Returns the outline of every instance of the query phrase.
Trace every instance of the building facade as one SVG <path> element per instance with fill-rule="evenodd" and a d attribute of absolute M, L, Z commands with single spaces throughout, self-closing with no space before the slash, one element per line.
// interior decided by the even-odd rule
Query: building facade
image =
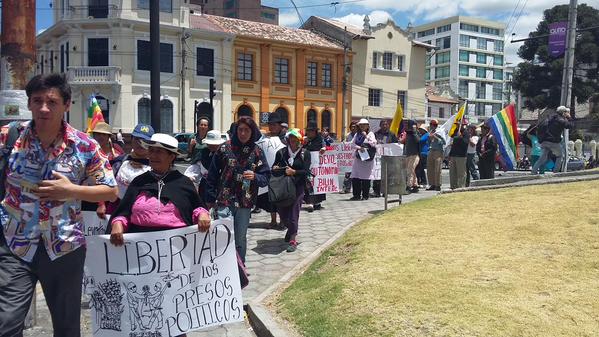
<path fill-rule="evenodd" d="M 226 32 L 236 36 L 233 44 L 232 59 L 228 60 L 233 69 L 231 89 L 231 114 L 236 118 L 240 116 L 249 116 L 260 122 L 261 127 L 266 128 L 269 113 L 276 112 L 292 127 L 304 128 L 309 123 L 316 123 L 319 128 L 329 128 L 331 132 L 339 134 L 342 130 L 342 110 L 343 48 L 310 31 L 210 15 L 192 15 L 192 26 L 200 28 L 209 27 L 214 30 Z"/>
<path fill-rule="evenodd" d="M 438 49 L 426 59 L 426 71 L 425 75 L 428 83 L 437 87 L 448 85 L 463 99 L 468 101 L 468 114 L 473 121 L 482 121 L 503 108 L 504 77 L 504 42 L 505 24 L 471 17 L 457 16 L 414 27 L 415 38 L 426 43 L 434 44 Z"/>
<path fill-rule="evenodd" d="M 193 9 L 199 9 L 201 13 L 240 19 L 271 24 L 278 25 L 279 13 L 279 9 L 261 5 L 261 0 L 190 0 Z"/>
<path fill-rule="evenodd" d="M 352 114 L 353 118 L 366 117 L 377 119 L 391 119 L 395 112 L 398 102 L 401 102 L 405 117 L 422 120 L 426 117 L 425 98 L 425 80 L 424 73 L 427 51 L 431 51 L 434 47 L 412 39 L 409 33 L 396 25 L 391 19 L 385 23 L 370 27 L 368 15 L 364 19 L 364 26 L 361 28 L 338 21 L 314 16 L 309 18 L 302 28 L 313 30 L 333 41 L 346 46 L 351 57 L 347 59 L 347 66 L 351 69 L 351 73 L 347 80 L 348 89 L 351 100 Z"/>
<path fill-rule="evenodd" d="M 102 109 L 105 119 L 115 130 L 122 129 L 124 133 L 130 133 L 137 123 L 150 123 L 150 77 L 151 57 L 149 38 L 149 0 L 96 1 L 92 0 L 53 0 L 55 24 L 37 36 L 37 73 L 59 72 L 67 74 L 73 91 L 72 106 L 67 118 L 72 125 L 79 129 L 85 129 L 90 96 L 95 95 Z M 161 46 L 160 61 L 161 94 L 160 131 L 169 133 L 194 130 L 194 108 L 197 103 L 209 101 L 209 81 L 212 77 L 216 82 L 216 94 L 214 101 L 213 127 L 226 131 L 232 121 L 231 110 L 231 65 L 221 60 L 230 60 L 234 36 L 222 31 L 191 29 L 189 23 L 190 11 L 183 0 L 160 1 Z"/>

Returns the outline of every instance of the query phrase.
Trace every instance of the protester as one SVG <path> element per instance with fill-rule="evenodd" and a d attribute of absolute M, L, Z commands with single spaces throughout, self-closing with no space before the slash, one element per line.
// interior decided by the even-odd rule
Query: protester
<path fill-rule="evenodd" d="M 206 117 L 200 117 L 196 123 L 197 132 L 194 135 L 190 140 L 188 144 L 188 155 L 191 164 L 198 162 L 200 159 L 201 151 L 207 147 L 201 142 L 205 138 L 210 128 L 210 120 Z"/>
<path fill-rule="evenodd" d="M 470 186 L 470 182 L 471 178 L 474 180 L 479 180 L 479 175 L 476 167 L 475 160 L 475 156 L 477 152 L 477 145 L 479 138 L 476 132 L 477 126 L 474 124 L 470 124 L 467 129 L 469 137 L 469 142 L 467 152 L 467 158 L 466 165 L 467 169 L 466 180 L 466 186 Z"/>
<path fill-rule="evenodd" d="M 287 252 L 294 252 L 297 248 L 297 244 L 296 237 L 298 232 L 299 216 L 301 206 L 304 195 L 304 189 L 309 176 L 311 161 L 310 152 L 302 148 L 302 136 L 299 129 L 290 129 L 286 136 L 288 146 L 277 151 L 275 162 L 272 168 L 272 175 L 282 175 L 282 174 L 293 177 L 296 190 L 296 200 L 292 205 L 285 207 L 279 207 L 278 210 L 282 221 L 286 224 L 288 229 L 284 240 L 289 243 L 287 248 Z"/>
<path fill-rule="evenodd" d="M 429 151 L 427 159 L 427 175 L 429 186 L 428 190 L 433 190 L 440 191 L 442 186 L 441 179 L 441 172 L 444 156 L 444 148 L 446 144 L 445 139 L 437 133 L 438 121 L 434 119 L 430 122 L 429 138 L 428 142 L 429 146 Z"/>
<path fill-rule="evenodd" d="M 405 123 L 406 126 L 405 131 L 402 135 L 401 141 L 404 145 L 403 151 L 403 155 L 406 156 L 406 166 L 408 175 L 407 190 L 412 193 L 417 193 L 419 190 L 418 182 L 416 174 L 416 166 L 418 166 L 420 150 L 419 145 L 420 137 L 418 133 L 416 121 L 412 120 L 407 120 Z"/>
<path fill-rule="evenodd" d="M 351 142 L 357 132 L 358 127 L 357 126 L 357 122 L 353 121 L 350 124 L 349 128 L 350 132 L 348 132 L 344 139 L 345 142 Z M 350 176 L 351 176 L 351 172 L 346 172 L 344 175 L 343 188 L 342 193 L 350 193 L 351 191 L 351 186 L 352 184 Z"/>
<path fill-rule="evenodd" d="M 200 206 L 200 198 L 190 179 L 174 168 L 174 162 L 177 157 L 182 155 L 178 149 L 178 141 L 173 137 L 166 134 L 156 133 L 148 140 L 143 140 L 141 144 L 148 149 L 151 170 L 144 173 L 134 179 L 129 186 L 119 206 L 114 213 L 108 230 L 111 243 L 121 247 L 124 243 L 123 233 L 149 232 L 173 229 L 197 224 L 200 231 L 205 232 L 210 228 L 210 216 L 208 211 Z"/>
<path fill-rule="evenodd" d="M 283 129 L 282 124 L 282 120 L 280 114 L 276 112 L 274 112 L 269 114 L 268 127 L 269 133 L 269 137 L 279 137 L 279 138 L 283 144 L 286 144 L 286 133 Z"/>
<path fill-rule="evenodd" d="M 477 153 L 479 157 L 479 163 L 480 179 L 494 179 L 495 161 L 497 147 L 497 143 L 494 136 L 490 132 L 490 127 L 484 123 L 481 127 L 481 137 L 479 142 L 476 147 Z"/>
<path fill-rule="evenodd" d="M 119 129 L 117 134 L 116 137 L 116 141 L 118 145 L 122 148 L 124 148 L 125 144 L 124 142 L 124 138 L 122 133 L 122 129 Z"/>
<path fill-rule="evenodd" d="M 288 131 L 289 127 L 288 123 L 283 122 L 282 124 L 281 122 L 281 128 L 282 128 L 281 132 L 284 134 L 286 134 Z"/>
<path fill-rule="evenodd" d="M 374 165 L 374 151 L 376 144 L 376 139 L 374 133 L 370 131 L 369 122 L 367 119 L 362 118 L 358 123 L 359 130 L 356 134 L 352 141 L 352 146 L 355 150 L 355 157 L 353 162 L 351 175 L 352 181 L 353 196 L 350 200 L 369 200 L 370 180 Z"/>
<path fill-rule="evenodd" d="M 260 139 L 261 134 L 254 120 L 246 116 L 241 116 L 233 126 L 231 132 L 232 137 L 230 141 L 222 145 L 215 154 L 209 169 L 206 187 L 206 201 L 209 207 L 215 205 L 218 218 L 233 217 L 236 249 L 242 261 L 245 262 L 247 243 L 247 231 L 249 224 L 251 209 L 255 206 L 259 187 L 267 186 L 270 175 L 270 171 L 264 154 L 260 148 L 256 145 L 256 141 Z"/>
<path fill-rule="evenodd" d="M 123 149 L 118 145 L 113 143 L 111 139 L 112 134 L 110 125 L 104 122 L 98 122 L 92 131 L 92 137 L 99 143 L 100 147 L 104 154 L 108 157 L 109 161 L 113 160 L 124 153 Z"/>
<path fill-rule="evenodd" d="M 5 197 L 0 208 L 1 225 L 0 238 L 0 336 L 22 336 L 25 319 L 36 291 L 37 280 L 41 283 L 52 321 L 54 336 L 67 337 L 80 337 L 80 316 L 83 269 L 86 253 L 80 204 L 81 200 L 93 202 L 117 199 L 116 183 L 107 158 L 102 154 L 98 144 L 84 133 L 76 130 L 63 119 L 71 104 L 71 89 L 64 75 L 46 74 L 33 77 L 24 88 L 28 98 L 28 107 L 32 114 L 32 121 L 23 124 L 9 158 L 10 165 L 6 169 Z M 0 144 L 4 149 L 11 127 L 2 129 Z M 80 185 L 84 181 L 91 181 L 92 185 Z"/>
<path fill-rule="evenodd" d="M 380 129 L 374 133 L 377 143 L 378 144 L 382 144 L 397 143 L 398 139 L 397 136 L 390 132 L 389 127 L 389 122 L 386 120 L 381 120 L 379 124 Z M 381 197 L 381 179 L 377 180 L 373 180 L 373 192 L 372 197 Z"/>
<path fill-rule="evenodd" d="M 308 151 L 317 151 L 322 155 L 326 150 L 326 146 L 323 139 L 318 131 L 318 129 L 315 123 L 309 123 L 305 130 L 306 134 L 304 148 Z M 321 204 L 326 198 L 326 194 L 313 194 L 313 191 L 308 191 L 304 196 L 304 202 L 305 202 L 307 211 L 310 212 L 321 209 Z"/>
<path fill-rule="evenodd" d="M 208 146 L 200 151 L 200 160 L 188 167 L 185 172 L 184 175 L 190 178 L 196 187 L 200 198 L 200 206 L 204 208 L 208 208 L 208 205 L 206 204 L 207 192 L 206 186 L 209 169 L 214 155 L 225 141 L 222 137 L 220 130 L 210 130 L 202 141 L 202 145 Z"/>
<path fill-rule="evenodd" d="M 131 135 L 131 143 L 132 151 L 128 154 L 122 155 L 111 162 L 118 189 L 118 199 L 114 202 L 99 202 L 96 212 L 99 218 L 105 219 L 106 214 L 112 214 L 117 207 L 132 180 L 143 173 L 150 170 L 147 149 L 143 147 L 141 142 L 144 140 L 149 140 L 154 133 L 153 129 L 150 125 L 138 124 L 134 129 Z"/>
<path fill-rule="evenodd" d="M 450 185 L 451 189 L 461 188 L 465 187 L 466 177 L 466 157 L 469 141 L 467 132 L 462 125 L 452 138 L 451 148 L 449 153 Z"/>
<path fill-rule="evenodd" d="M 416 174 L 418 182 L 419 188 L 425 188 L 427 184 L 427 178 L 425 170 L 426 168 L 429 149 L 430 148 L 428 140 L 429 138 L 429 134 L 426 126 L 422 125 L 418 129 L 420 137 L 419 145 L 420 151 L 418 164 L 416 167 Z"/>
<path fill-rule="evenodd" d="M 334 139 L 331 136 L 329 130 L 329 128 L 323 128 L 322 132 L 321 133 L 321 137 L 322 137 L 325 144 L 325 146 L 330 146 L 334 143 Z"/>
<path fill-rule="evenodd" d="M 540 124 L 537 128 L 537 136 L 539 139 L 542 151 L 540 158 L 533 166 L 531 172 L 533 174 L 538 174 L 539 168 L 545 165 L 549 158 L 550 153 L 556 156 L 556 161 L 552 172 L 557 172 L 561 171 L 562 162 L 564 155 L 564 150 L 561 145 L 562 135 L 564 129 L 570 129 L 572 126 L 570 112 L 570 110 L 564 106 L 557 107 L 557 113 L 549 118 L 546 128 Z"/>

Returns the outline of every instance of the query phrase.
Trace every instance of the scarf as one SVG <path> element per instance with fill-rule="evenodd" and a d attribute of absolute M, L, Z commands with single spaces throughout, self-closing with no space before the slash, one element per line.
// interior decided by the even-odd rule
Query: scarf
<path fill-rule="evenodd" d="M 365 136 L 362 132 L 358 132 L 358 134 L 357 132 L 354 138 L 356 146 L 362 146 L 366 138 L 366 134 Z"/>
<path fill-rule="evenodd" d="M 294 152 L 292 150 L 290 146 L 288 144 L 287 148 L 289 156 L 288 163 L 290 167 L 293 165 L 295 157 L 296 157 L 298 153 L 300 153 L 302 149 L 301 145 L 297 147 L 299 148 Z"/>

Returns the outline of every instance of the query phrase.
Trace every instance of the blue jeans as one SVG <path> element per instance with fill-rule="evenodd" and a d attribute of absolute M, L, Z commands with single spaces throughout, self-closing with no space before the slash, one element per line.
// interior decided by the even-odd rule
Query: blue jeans
<path fill-rule="evenodd" d="M 556 156 L 556 160 L 555 165 L 552 172 L 561 172 L 561 164 L 563 157 L 563 151 L 561 143 L 556 143 L 545 141 L 540 144 L 542 151 L 540 158 L 536 162 L 532 168 L 531 173 L 533 174 L 537 174 L 540 167 L 544 167 L 546 163 L 549 158 L 549 154 L 552 153 Z"/>
<path fill-rule="evenodd" d="M 245 259 L 247 247 L 247 232 L 249 225 L 251 209 L 249 208 L 240 208 L 233 206 L 226 207 L 218 207 L 216 213 L 217 218 L 220 219 L 229 217 L 233 217 L 234 225 L 234 233 L 236 249 L 242 261 L 245 263 Z"/>

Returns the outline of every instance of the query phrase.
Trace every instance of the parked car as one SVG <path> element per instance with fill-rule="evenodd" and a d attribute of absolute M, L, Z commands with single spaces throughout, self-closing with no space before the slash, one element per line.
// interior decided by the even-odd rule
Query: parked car
<path fill-rule="evenodd" d="M 172 135 L 177 139 L 178 143 L 178 147 L 181 152 L 187 154 L 188 146 L 188 144 L 190 140 L 194 135 L 194 133 L 176 133 Z"/>

